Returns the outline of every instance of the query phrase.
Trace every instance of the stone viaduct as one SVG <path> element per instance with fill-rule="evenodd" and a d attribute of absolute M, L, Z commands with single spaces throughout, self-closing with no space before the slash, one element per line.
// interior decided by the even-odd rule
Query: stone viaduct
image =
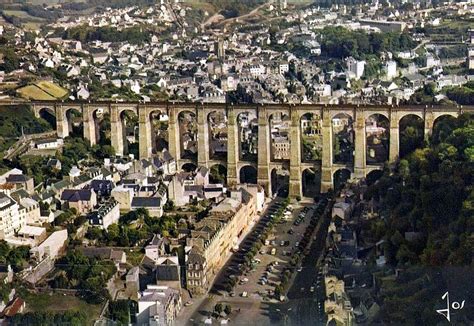
<path fill-rule="evenodd" d="M 425 138 L 431 133 L 434 123 L 439 117 L 447 115 L 455 117 L 464 112 L 474 112 L 474 107 L 448 106 L 368 106 L 346 105 L 329 106 L 312 104 L 283 105 L 285 104 L 246 105 L 156 102 L 139 103 L 123 102 L 30 102 L 35 115 L 39 117 L 43 109 L 56 116 L 57 132 L 58 136 L 63 138 L 69 136 L 70 128 L 67 112 L 71 110 L 79 111 L 82 115 L 84 130 L 84 137 L 93 145 L 97 143 L 97 125 L 94 120 L 98 111 L 110 113 L 111 129 L 111 143 L 118 155 L 124 154 L 124 125 L 122 119 L 122 111 L 132 111 L 138 116 L 139 126 L 139 150 L 140 158 L 147 158 L 152 155 L 151 114 L 158 112 L 168 114 L 169 152 L 176 159 L 178 169 L 190 162 L 202 166 L 210 167 L 215 164 L 221 164 L 227 168 L 227 180 L 229 185 L 239 183 L 240 169 L 246 166 L 253 166 L 257 171 L 257 182 L 265 188 L 267 194 L 271 194 L 271 170 L 283 167 L 289 171 L 289 193 L 291 197 L 302 196 L 302 173 L 307 169 L 316 167 L 315 163 L 302 163 L 301 154 L 300 119 L 307 113 L 317 114 L 322 120 L 322 159 L 320 163 L 321 181 L 321 191 L 326 191 L 333 187 L 333 177 L 338 170 L 348 169 L 353 177 L 363 177 L 372 171 L 381 169 L 383 164 L 371 165 L 366 162 L 366 132 L 365 127 L 367 118 L 374 114 L 380 114 L 389 120 L 389 162 L 396 161 L 399 154 L 399 125 L 402 118 L 408 115 L 414 115 L 424 120 Z M 354 131 L 355 145 L 353 164 L 333 164 L 333 149 L 332 118 L 343 113 L 352 118 Z M 276 112 L 288 115 L 291 121 L 290 130 L 290 145 L 291 157 L 289 161 L 277 162 L 271 160 L 270 151 L 271 142 L 270 137 L 269 117 Z M 245 112 L 255 114 L 258 118 L 258 153 L 256 162 L 244 161 L 239 158 L 239 139 L 237 119 L 238 115 Z M 210 160 L 208 118 L 211 112 L 224 112 L 227 118 L 227 160 Z M 197 160 L 181 159 L 181 143 L 178 118 L 179 114 L 185 111 L 195 114 L 197 125 Z"/>

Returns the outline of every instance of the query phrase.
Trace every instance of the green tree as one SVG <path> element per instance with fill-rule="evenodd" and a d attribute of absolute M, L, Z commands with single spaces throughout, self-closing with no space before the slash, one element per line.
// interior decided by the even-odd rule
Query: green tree
<path fill-rule="evenodd" d="M 130 309 L 130 302 L 127 300 L 116 300 L 118 301 L 114 301 L 110 302 L 108 310 L 110 318 L 115 321 L 117 322 L 121 325 L 128 325 L 130 321 L 129 319 Z"/>
<path fill-rule="evenodd" d="M 7 73 L 9 73 L 19 68 L 20 67 L 20 63 L 19 58 L 15 52 L 13 48 L 7 47 L 0 51 L 1 54 L 3 54 L 3 62 L 0 66 Z"/>
<path fill-rule="evenodd" d="M 109 226 L 107 229 L 107 236 L 111 241 L 115 241 L 119 238 L 120 234 L 120 230 L 119 226 L 115 223 L 114 223 L 110 225 Z"/>
<path fill-rule="evenodd" d="M 219 303 L 215 305 L 214 310 L 219 316 L 223 311 L 224 309 L 222 303 Z"/>

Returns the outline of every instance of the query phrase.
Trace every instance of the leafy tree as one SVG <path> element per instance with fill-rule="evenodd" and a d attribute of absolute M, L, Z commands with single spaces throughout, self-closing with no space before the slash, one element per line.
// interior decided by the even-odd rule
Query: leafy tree
<path fill-rule="evenodd" d="M 98 240 L 103 238 L 103 230 L 97 227 L 91 227 L 89 228 L 88 229 L 86 235 L 87 238 L 93 240 Z"/>
<path fill-rule="evenodd" d="M 11 247 L 6 241 L 0 239 L 0 264 L 10 264 L 15 271 L 20 271 L 30 256 L 30 247 L 28 246 Z"/>
<path fill-rule="evenodd" d="M 220 315 L 223 312 L 224 308 L 222 304 L 223 303 L 219 303 L 215 305 L 214 310 L 216 313 Z"/>
<path fill-rule="evenodd" d="M 423 120 L 417 117 L 413 116 L 408 116 L 401 119 L 400 124 L 400 157 L 404 157 L 409 154 L 413 152 L 415 149 L 423 147 L 424 143 L 424 124 Z"/>
<path fill-rule="evenodd" d="M 407 33 L 373 33 L 369 34 L 363 31 L 352 31 L 348 30 L 343 27 L 336 27 L 330 26 L 323 29 L 321 33 L 321 46 L 323 55 L 333 58 L 337 58 L 342 59 L 351 56 L 363 59 L 370 55 L 377 56 L 380 52 L 385 51 L 395 52 L 414 48 L 416 44 Z"/>
<path fill-rule="evenodd" d="M 51 325 L 56 326 L 65 325 L 78 326 L 87 324 L 87 316 L 85 312 L 77 311 L 66 311 L 57 313 L 49 312 L 29 312 L 22 314 L 17 314 L 9 319 L 9 324 L 17 326 L 26 325 Z"/>
<path fill-rule="evenodd" d="M 3 56 L 3 62 L 0 66 L 6 73 L 9 73 L 17 69 L 19 69 L 20 65 L 19 57 L 18 57 L 13 48 L 9 47 L 7 47 L 0 51 L 0 52 Z"/>
<path fill-rule="evenodd" d="M 278 298 L 282 295 L 283 291 L 282 287 L 279 285 L 277 285 L 274 290 L 275 297 Z"/>
<path fill-rule="evenodd" d="M 175 209 L 175 205 L 173 201 L 170 199 L 169 198 L 163 208 L 165 212 L 173 211 Z"/>
<path fill-rule="evenodd" d="M 367 198 L 379 198 L 382 204 L 382 210 L 386 210 L 390 213 L 385 226 L 378 223 L 371 228 L 371 234 L 375 236 L 374 242 L 384 238 L 384 253 L 389 265 L 395 266 L 399 265 L 410 266 L 417 264 L 428 266 L 443 266 L 447 264 L 472 265 L 472 255 L 468 254 L 470 246 L 468 239 L 474 230 L 474 225 L 467 222 L 467 216 L 472 217 L 473 203 L 472 177 L 474 169 L 470 152 L 474 142 L 474 123 L 471 114 L 465 114 L 456 119 L 452 118 L 440 119 L 435 125 L 429 147 L 417 149 L 400 161 L 393 174 L 386 173 L 377 183 L 371 185 L 366 193 Z M 403 235 L 407 232 L 418 232 L 417 240 L 407 241 Z"/>
<path fill-rule="evenodd" d="M 105 145 L 97 144 L 93 146 L 92 146 L 91 150 L 95 157 L 98 159 L 110 158 L 115 156 L 115 149 L 110 145 Z"/>
<path fill-rule="evenodd" d="M 446 90 L 446 94 L 449 99 L 454 101 L 462 105 L 473 105 L 474 103 L 474 84 L 472 81 L 467 83 L 460 87 L 451 87 Z"/>
<path fill-rule="evenodd" d="M 87 42 L 99 40 L 105 42 L 128 42 L 135 44 L 151 41 L 152 33 L 146 26 L 136 26 L 119 30 L 112 27 L 105 27 L 93 28 L 86 26 L 78 26 L 67 29 L 64 33 L 63 38 L 68 39 L 74 39 L 83 42 Z"/>
<path fill-rule="evenodd" d="M 115 224 L 111 224 L 107 229 L 107 236 L 111 241 L 115 241 L 119 238 L 120 234 L 120 229 L 118 225 L 114 223 Z"/>
<path fill-rule="evenodd" d="M 117 322 L 121 325 L 129 325 L 130 303 L 128 300 L 116 300 L 118 301 L 114 301 L 110 302 L 108 310 L 109 315 L 111 319 Z"/>
<path fill-rule="evenodd" d="M 98 260 L 84 256 L 80 251 L 72 250 L 68 251 L 67 255 L 59 260 L 56 265 L 57 267 L 65 272 L 68 282 L 67 286 L 73 288 L 80 290 L 81 295 L 87 302 L 96 304 L 100 303 L 109 298 L 108 290 L 104 286 L 108 281 L 116 272 L 116 268 L 113 262 L 108 260 Z"/>

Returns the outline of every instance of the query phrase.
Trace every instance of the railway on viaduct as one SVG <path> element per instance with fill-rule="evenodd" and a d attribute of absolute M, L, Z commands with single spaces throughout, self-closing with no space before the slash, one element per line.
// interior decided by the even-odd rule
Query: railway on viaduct
<path fill-rule="evenodd" d="M 308 168 L 317 169 L 321 176 L 321 191 L 326 191 L 333 187 L 333 179 L 336 172 L 344 169 L 350 172 L 351 176 L 358 178 L 367 176 L 372 171 L 382 169 L 383 164 L 371 164 L 367 162 L 366 123 L 368 118 L 376 114 L 383 116 L 388 120 L 388 131 L 389 139 L 388 162 L 395 162 L 399 155 L 399 129 L 401 119 L 409 115 L 413 115 L 423 120 L 425 138 L 429 136 L 437 119 L 446 115 L 456 117 L 464 112 L 474 112 L 474 107 L 448 106 L 378 106 L 298 104 L 294 105 L 276 104 L 257 104 L 239 105 L 207 103 L 136 102 L 23 102 L 29 104 L 35 115 L 39 118 L 44 110 L 55 116 L 58 137 L 65 138 L 70 134 L 71 130 L 68 111 L 73 110 L 81 112 L 84 136 L 92 146 L 98 142 L 98 133 L 97 112 L 109 113 L 111 126 L 110 134 L 111 142 L 117 155 L 123 155 L 126 142 L 124 130 L 123 112 L 132 111 L 138 118 L 138 142 L 140 159 L 152 157 L 152 114 L 160 113 L 168 115 L 168 150 L 176 160 L 178 170 L 186 163 L 209 167 L 219 163 L 227 168 L 227 183 L 231 185 L 239 183 L 240 170 L 247 166 L 253 166 L 257 172 L 257 183 L 264 187 L 267 194 L 271 195 L 271 170 L 278 168 L 284 168 L 289 171 L 289 195 L 294 198 L 302 195 L 302 174 Z M 300 120 L 307 113 L 316 114 L 321 121 L 322 157 L 318 163 L 302 161 Z M 342 115 L 349 117 L 353 124 L 354 145 L 353 158 L 350 163 L 340 164 L 333 161 L 333 136 L 332 119 Z M 274 114 L 283 114 L 289 117 L 289 132 L 290 156 L 289 160 L 273 161 L 270 154 L 271 138 L 269 118 Z M 256 160 L 244 160 L 239 154 L 239 129 L 237 117 L 243 113 L 250 113 L 258 118 L 258 146 Z M 227 157 L 218 160 L 210 158 L 209 137 L 209 115 L 214 112 L 225 114 L 227 123 Z M 197 155 L 195 159 L 183 158 L 182 139 L 180 132 L 178 117 L 183 111 L 195 115 L 197 127 Z"/>

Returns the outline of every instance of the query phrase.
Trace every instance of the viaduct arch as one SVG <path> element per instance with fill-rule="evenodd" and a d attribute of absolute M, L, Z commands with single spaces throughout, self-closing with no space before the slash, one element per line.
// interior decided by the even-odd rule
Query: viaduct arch
<path fill-rule="evenodd" d="M 322 145 L 322 157 L 316 169 L 321 173 L 321 192 L 334 188 L 334 175 L 338 170 L 350 171 L 352 177 L 363 177 L 375 170 L 381 170 L 384 165 L 367 163 L 367 120 L 376 113 L 387 119 L 388 149 L 388 162 L 395 162 L 399 155 L 399 132 L 400 122 L 405 116 L 414 115 L 423 120 L 425 139 L 431 134 L 435 121 L 439 118 L 447 115 L 455 117 L 464 112 L 474 112 L 474 106 L 376 106 L 336 105 L 332 106 L 311 104 L 288 105 L 280 104 L 250 105 L 237 105 L 210 103 L 191 103 L 149 102 L 145 103 L 129 102 L 26 102 L 31 104 L 35 115 L 39 117 L 43 109 L 56 116 L 58 137 L 67 137 L 69 132 L 66 111 L 74 109 L 82 113 L 84 136 L 92 145 L 97 143 L 97 131 L 96 112 L 109 113 L 111 122 L 111 143 L 118 155 L 124 155 L 122 122 L 120 118 L 122 112 L 126 110 L 132 111 L 138 116 L 139 134 L 139 158 L 147 158 L 152 156 L 153 145 L 151 119 L 151 114 L 155 112 L 166 114 L 168 118 L 168 150 L 177 161 L 177 167 L 190 162 L 210 168 L 214 164 L 221 164 L 227 168 L 227 182 L 230 186 L 239 182 L 242 167 L 249 165 L 257 169 L 257 183 L 263 187 L 268 195 L 271 195 L 271 171 L 275 168 L 289 168 L 289 194 L 292 198 L 303 195 L 302 176 L 306 169 L 315 167 L 314 163 L 302 161 L 301 140 L 301 119 L 305 114 L 310 113 L 320 118 Z M 271 161 L 270 117 L 276 114 L 288 115 L 289 162 Z M 354 151 L 352 159 L 348 162 L 335 162 L 334 157 L 334 142 L 333 119 L 343 115 L 351 119 Z M 239 114 L 250 113 L 256 117 L 258 129 L 255 141 L 256 162 L 243 160 L 240 154 Z M 227 136 L 227 155 L 219 158 L 211 158 L 210 153 L 209 117 L 211 113 L 218 113 L 226 117 Z M 196 120 L 197 158 L 181 159 L 181 137 L 179 123 L 179 114 L 186 111 L 192 113 Z"/>

